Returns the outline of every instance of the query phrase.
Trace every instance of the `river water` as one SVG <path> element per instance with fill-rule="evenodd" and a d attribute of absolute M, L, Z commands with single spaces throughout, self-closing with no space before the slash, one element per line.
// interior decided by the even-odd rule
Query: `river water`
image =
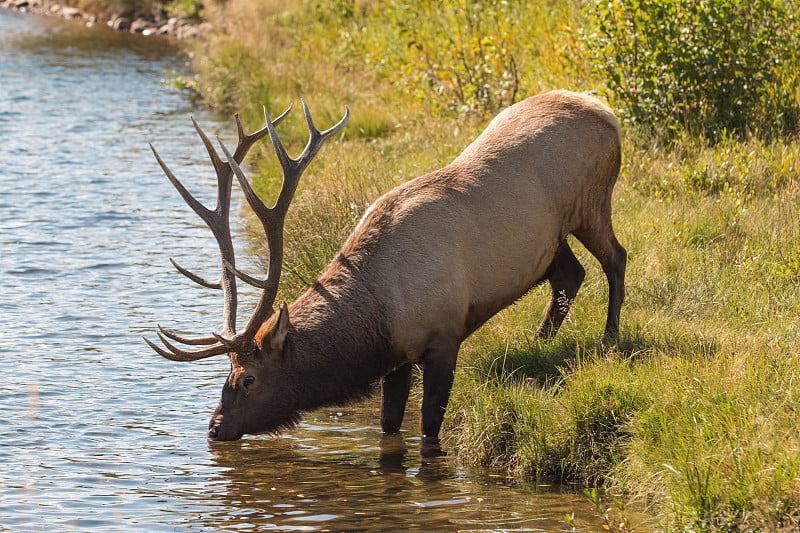
<path fill-rule="evenodd" d="M 181 179 L 211 205 L 215 178 L 188 118 L 193 114 L 210 132 L 230 139 L 235 133 L 232 122 L 195 108 L 184 96 L 162 86 L 165 70 L 185 68 L 169 41 L 113 32 L 103 27 L 85 28 L 79 23 L 0 11 L 0 377 L 0 411 L 5 422 L 0 444 L 0 530 L 17 531 L 451 531 L 569 531 L 563 515 L 575 511 L 586 532 L 601 529 L 583 497 L 553 487 L 514 484 L 500 476 L 464 469 L 447 457 L 424 458 L 413 414 L 400 437 L 381 438 L 375 401 L 354 408 L 326 409 L 309 415 L 295 431 L 280 438 L 252 437 L 233 443 L 208 443 L 204 436 L 226 372 L 228 363 L 219 357 L 190 364 L 170 362 L 149 351 L 140 338 L 159 322 L 191 332 L 218 330 L 221 301 L 173 271 L 168 256 L 213 279 L 219 262 L 212 238 L 167 182 L 146 145 L 151 140 Z"/>

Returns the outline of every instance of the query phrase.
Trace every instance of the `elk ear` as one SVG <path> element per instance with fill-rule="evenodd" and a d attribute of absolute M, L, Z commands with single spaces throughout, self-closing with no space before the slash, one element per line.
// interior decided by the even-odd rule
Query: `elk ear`
<path fill-rule="evenodd" d="M 268 335 L 267 342 L 270 349 L 279 352 L 283 350 L 283 346 L 289 329 L 289 319 L 288 306 L 286 302 L 283 302 L 280 307 L 279 315 L 274 328 Z"/>

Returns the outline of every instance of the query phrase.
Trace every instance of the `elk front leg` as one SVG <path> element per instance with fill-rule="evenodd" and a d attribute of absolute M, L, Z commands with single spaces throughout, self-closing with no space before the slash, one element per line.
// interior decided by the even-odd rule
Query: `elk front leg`
<path fill-rule="evenodd" d="M 382 401 L 381 420 L 382 432 L 389 434 L 399 432 L 403 419 L 406 405 L 410 390 L 412 374 L 412 363 L 406 363 L 384 376 L 381 383 L 382 393 Z"/>
<path fill-rule="evenodd" d="M 537 336 L 546 338 L 555 335 L 566 316 L 573 301 L 585 277 L 585 271 L 565 240 L 560 245 L 552 262 L 545 275 L 551 286 L 552 292 L 550 305 L 537 332 Z"/>
<path fill-rule="evenodd" d="M 439 339 L 426 351 L 423 361 L 424 365 L 423 372 L 423 400 L 421 412 L 421 421 L 423 437 L 437 440 L 443 420 L 454 378 L 455 366 L 460 343 L 447 339 Z"/>

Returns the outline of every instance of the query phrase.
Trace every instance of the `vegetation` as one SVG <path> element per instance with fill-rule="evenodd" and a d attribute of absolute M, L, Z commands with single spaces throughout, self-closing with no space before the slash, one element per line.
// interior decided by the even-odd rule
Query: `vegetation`
<path fill-rule="evenodd" d="M 637 123 L 689 129 L 715 140 L 728 132 L 741 136 L 749 132 L 776 135 L 796 129 L 800 118 L 796 90 L 798 80 L 796 35 L 800 30 L 793 10 L 781 0 L 629 0 L 621 2 L 599 2 L 591 8 L 586 39 L 593 60 L 615 94 L 624 117 Z"/>
<path fill-rule="evenodd" d="M 569 318 L 555 340 L 541 341 L 532 336 L 550 291 L 543 286 L 495 318 L 465 343 L 449 414 L 449 444 L 465 462 L 504 468 L 524 478 L 549 477 L 599 484 L 650 509 L 661 529 L 672 531 L 796 531 L 800 526 L 800 144 L 797 137 L 800 58 L 796 36 L 797 4 L 780 2 L 616 0 L 602 3 L 465 0 L 406 2 L 392 0 L 232 0 L 206 9 L 215 29 L 193 54 L 197 76 L 188 82 L 208 103 L 226 112 L 239 111 L 254 128 L 263 104 L 274 114 L 305 96 L 321 128 L 334 122 L 347 102 L 354 114 L 339 143 L 330 143 L 307 172 L 287 222 L 288 253 L 282 298 L 293 299 L 326 266 L 368 204 L 386 189 L 449 162 L 483 127 L 489 115 L 513 101 L 554 87 L 603 93 L 625 120 L 624 165 L 615 198 L 616 231 L 629 253 L 628 291 L 620 344 L 606 347 L 599 342 L 606 304 L 606 281 L 595 260 L 585 252 L 579 256 L 589 273 Z M 265 198 L 275 193 L 280 175 L 267 145 L 250 165 Z M 305 124 L 295 115 L 279 128 L 296 154 L 305 140 Z"/>

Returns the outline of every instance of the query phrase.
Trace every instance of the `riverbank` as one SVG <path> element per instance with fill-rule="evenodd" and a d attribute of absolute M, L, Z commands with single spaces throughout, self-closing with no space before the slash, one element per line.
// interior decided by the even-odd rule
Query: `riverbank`
<path fill-rule="evenodd" d="M 561 479 L 603 485 L 628 500 L 642 503 L 663 531 L 787 532 L 800 530 L 800 227 L 800 145 L 796 131 L 719 131 L 715 138 L 679 125 L 633 124 L 623 105 L 609 94 L 625 120 L 623 167 L 614 198 L 614 225 L 629 258 L 620 343 L 609 347 L 600 342 L 608 288 L 596 260 L 575 243 L 576 251 L 588 274 L 568 319 L 555 339 L 543 341 L 532 336 L 549 294 L 540 287 L 489 322 L 464 343 L 446 423 L 445 443 L 464 463 L 487 465 L 523 479 Z M 589 16 L 580 3 L 503 3 L 492 10 L 477 1 L 475 13 L 460 3 L 441 2 L 439 10 L 426 10 L 425 4 L 229 0 L 210 15 L 215 24 L 199 44 L 192 87 L 217 109 L 240 112 L 249 126 L 260 126 L 262 104 L 275 114 L 305 96 L 321 129 L 332 123 L 348 103 L 353 117 L 337 142 L 327 143 L 302 181 L 286 224 L 286 268 L 279 299 L 293 300 L 322 271 L 370 203 L 384 190 L 448 163 L 482 130 L 490 116 L 510 101 L 557 87 L 603 93 L 609 81 L 593 68 L 579 30 L 588 35 Z M 271 158 L 258 155 L 249 167 L 264 197 L 279 186 L 280 168 Z M 279 127 L 290 152 L 298 153 L 306 139 L 305 125 L 296 112 Z M 791 98 L 798 99 L 793 78 L 800 54 L 788 54 L 773 78 L 783 80 Z"/>
<path fill-rule="evenodd" d="M 116 30 L 147 35 L 158 35 L 169 36 L 181 39 L 196 37 L 209 29 L 210 23 L 176 17 L 171 17 L 159 11 L 157 15 L 128 17 L 119 14 L 99 15 L 79 8 L 45 0 L 0 0 L 0 9 L 7 9 L 81 21 L 87 26 L 92 26 L 98 24 L 106 25 Z"/>

